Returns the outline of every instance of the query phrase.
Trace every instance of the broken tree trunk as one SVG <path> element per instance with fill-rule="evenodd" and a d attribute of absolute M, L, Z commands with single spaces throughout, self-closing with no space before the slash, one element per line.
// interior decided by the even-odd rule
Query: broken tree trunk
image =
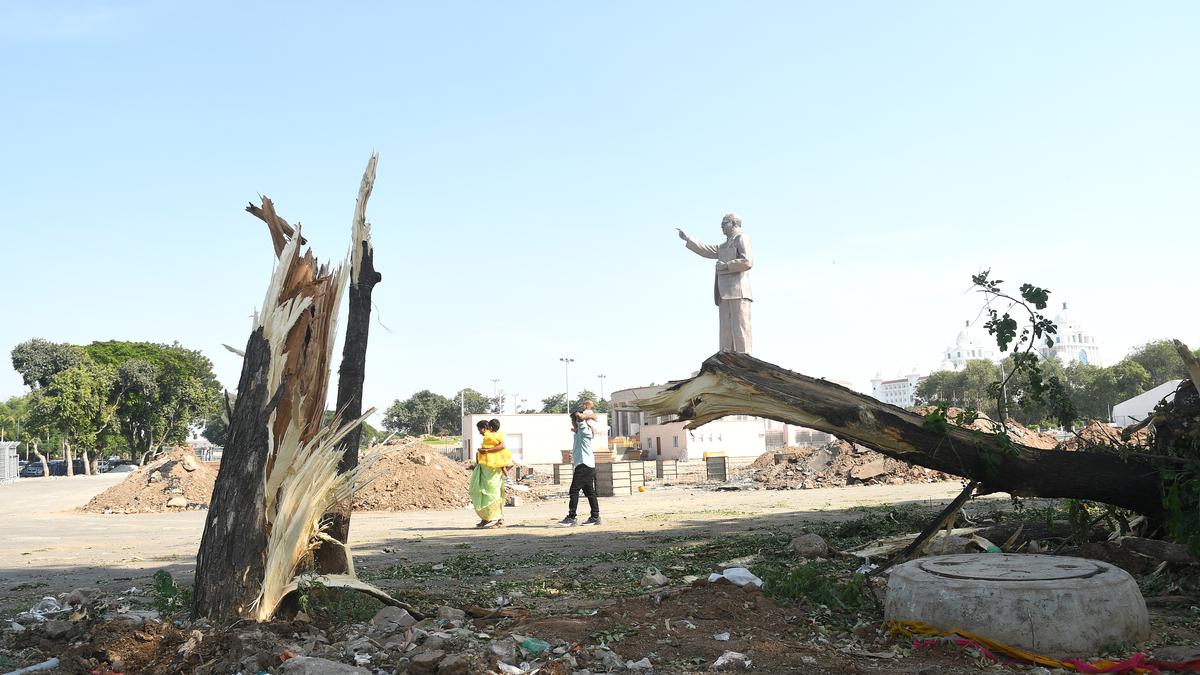
<path fill-rule="evenodd" d="M 381 281 L 381 276 L 374 268 L 369 224 L 366 220 L 366 207 L 373 188 L 378 155 L 373 154 L 362 177 L 352 224 L 352 245 L 347 326 L 339 377 L 336 409 L 339 423 L 348 424 L 360 417 L 363 405 L 362 396 L 365 374 L 365 365 L 370 323 L 373 286 Z M 326 539 L 314 553 L 317 569 L 324 574 L 345 574 L 352 567 L 343 547 Z M 348 542 L 352 500 L 339 501 L 333 510 L 325 516 L 328 535 L 343 545 Z M 358 467 L 362 425 L 356 425 L 338 446 L 341 457 L 337 473 L 344 474 Z"/>
<path fill-rule="evenodd" d="M 753 415 L 830 433 L 902 461 L 978 481 L 981 493 L 1004 492 L 1019 496 L 1085 499 L 1124 507 L 1154 518 L 1163 514 L 1160 466 L 1173 462 L 1173 458 L 1132 455 L 1125 459 L 1116 455 L 1036 449 L 1013 442 L 1005 448 L 995 436 L 951 425 L 945 430 L 926 425 L 925 418 L 835 384 L 795 373 L 742 353 L 720 352 L 705 361 L 698 376 L 675 383 L 658 395 L 640 403 L 642 410 L 658 416 L 677 415 L 693 428 L 727 415 Z"/>
<path fill-rule="evenodd" d="M 221 623 L 242 619 L 269 620 L 285 597 L 296 588 L 295 579 L 305 561 L 321 541 L 333 539 L 322 531 L 322 515 L 351 496 L 356 482 L 370 467 L 374 457 L 343 473 L 337 470 L 342 458 L 339 444 L 365 417 L 323 424 L 338 307 L 348 279 L 348 263 L 331 270 L 317 261 L 310 250 L 300 254 L 301 231 L 278 216 L 271 201 L 264 196 L 261 207 L 252 205 L 246 209 L 268 225 L 278 262 L 246 349 L 237 399 L 232 409 L 228 438 L 197 559 L 194 614 Z M 352 567 L 349 575 L 327 576 L 328 584 L 362 589 L 364 584 L 354 579 Z M 348 549 L 341 546 L 346 561 L 351 560 Z"/>

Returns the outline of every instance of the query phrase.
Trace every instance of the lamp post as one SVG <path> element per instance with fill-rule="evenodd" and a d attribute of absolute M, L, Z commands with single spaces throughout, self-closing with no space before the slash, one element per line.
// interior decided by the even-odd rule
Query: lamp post
<path fill-rule="evenodd" d="M 567 415 L 570 413 L 569 378 L 569 369 L 570 363 L 574 363 L 574 359 L 569 357 L 564 356 L 559 358 L 560 361 L 564 363 L 565 387 L 565 402 Z"/>
<path fill-rule="evenodd" d="M 604 374 L 600 374 L 597 376 L 600 381 L 600 399 L 603 401 L 605 397 L 604 392 L 604 380 L 608 376 Z"/>
<path fill-rule="evenodd" d="M 493 384 L 493 395 L 492 399 L 496 412 L 500 412 L 499 407 L 497 387 L 499 380 L 498 378 L 493 378 L 490 380 Z"/>

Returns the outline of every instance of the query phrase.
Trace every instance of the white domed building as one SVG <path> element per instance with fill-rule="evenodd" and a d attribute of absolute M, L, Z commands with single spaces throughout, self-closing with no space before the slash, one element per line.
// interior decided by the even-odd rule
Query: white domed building
<path fill-rule="evenodd" d="M 1039 346 L 1038 351 L 1044 358 L 1057 357 L 1063 365 L 1078 363 L 1103 367 L 1103 363 L 1101 349 L 1094 336 L 1088 333 L 1083 326 L 1067 310 L 1067 304 L 1063 303 L 1062 310 L 1054 319 L 1057 328 L 1052 347 L 1046 347 L 1045 341 Z"/>
<path fill-rule="evenodd" d="M 961 370 L 969 360 L 988 360 L 999 363 L 1003 355 L 998 349 L 993 336 L 989 335 L 985 330 L 978 326 L 973 326 L 970 321 L 966 321 L 963 329 L 958 335 L 954 344 L 943 351 L 943 358 L 938 370 Z"/>

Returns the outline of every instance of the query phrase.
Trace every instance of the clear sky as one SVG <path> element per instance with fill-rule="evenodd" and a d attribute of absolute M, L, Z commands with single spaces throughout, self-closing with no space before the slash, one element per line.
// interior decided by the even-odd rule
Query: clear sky
<path fill-rule="evenodd" d="M 448 395 L 466 385 L 490 393 L 492 380 L 531 404 L 563 388 L 562 355 L 574 357 L 570 386 L 611 390 L 686 377 L 718 346 L 710 263 L 686 251 L 672 228 L 718 243 L 722 213 L 739 211 L 755 249 L 755 354 L 781 366 L 866 387 L 871 375 L 931 367 L 981 301 L 967 292 L 970 274 L 990 266 L 1001 279 L 1044 285 L 1102 340 L 1108 363 L 1151 338 L 1178 337 L 1200 347 L 1200 314 L 1194 307 L 1200 209 L 1200 4 L 1192 2 L 744 2 L 440 2 L 404 3 L 0 2 L 1 233 L 3 289 L 0 351 L 31 337 L 78 343 L 109 339 L 176 341 L 208 354 L 225 386 L 235 386 L 241 362 L 220 344 L 243 345 L 274 258 L 265 228 L 241 208 L 264 193 L 305 233 L 323 260 L 344 255 L 360 173 L 372 149 L 382 155 L 370 211 L 380 272 L 366 386 L 367 404 L 381 407 L 425 387 Z M 8 364 L 0 370 L 0 397 L 23 391 Z"/>

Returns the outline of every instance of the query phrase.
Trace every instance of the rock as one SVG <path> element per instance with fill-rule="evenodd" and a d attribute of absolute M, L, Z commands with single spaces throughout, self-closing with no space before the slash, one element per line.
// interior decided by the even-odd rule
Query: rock
<path fill-rule="evenodd" d="M 443 606 L 438 609 L 437 615 L 437 619 L 455 623 L 461 623 L 465 621 L 466 617 L 465 611 L 447 606 Z"/>
<path fill-rule="evenodd" d="M 180 496 L 176 496 L 167 501 L 167 506 L 173 508 L 186 508 L 188 504 L 188 500 L 184 497 Z"/>
<path fill-rule="evenodd" d="M 613 651 L 605 647 L 595 648 L 593 652 L 593 657 L 600 661 L 605 671 L 612 672 L 617 672 L 625 669 L 625 662 Z"/>
<path fill-rule="evenodd" d="M 195 458 L 189 455 L 184 455 L 180 463 L 180 464 L 186 471 L 191 472 L 195 471 L 198 467 Z"/>
<path fill-rule="evenodd" d="M 156 611 L 152 610 L 127 610 L 127 611 L 115 614 L 111 614 L 106 617 L 123 625 L 134 627 L 141 627 L 146 621 L 154 621 L 156 622 L 161 620 L 160 614 Z"/>
<path fill-rule="evenodd" d="M 511 507 L 517 507 L 521 506 L 523 500 L 517 495 L 513 494 L 508 494 L 506 500 L 506 506 Z"/>
<path fill-rule="evenodd" d="M 376 613 L 369 621 L 371 633 L 393 633 L 401 629 L 414 625 L 416 621 L 406 609 L 390 606 L 385 606 Z"/>
<path fill-rule="evenodd" d="M 350 665 L 322 658 L 298 656 L 291 658 L 284 662 L 281 668 L 281 672 L 287 675 L 371 675 L 371 671 L 364 668 Z"/>
<path fill-rule="evenodd" d="M 444 638 L 436 636 L 430 636 L 422 643 L 422 647 L 428 650 L 444 650 L 447 640 Z"/>
<path fill-rule="evenodd" d="M 72 606 L 79 607 L 90 603 L 99 598 L 102 593 L 98 588 L 77 588 L 66 595 L 62 602 L 63 606 Z"/>
<path fill-rule="evenodd" d="M 918 671 L 917 675 L 943 675 L 943 672 L 941 668 L 937 666 L 929 666 L 922 669 Z"/>
<path fill-rule="evenodd" d="M 454 654 L 444 658 L 440 663 L 438 669 L 439 675 L 466 675 L 470 670 L 471 663 L 470 658 L 463 654 Z"/>
<path fill-rule="evenodd" d="M 431 675 L 437 672 L 439 664 L 446 656 L 445 652 L 438 650 L 429 650 L 413 656 L 410 661 L 410 671 L 418 675 Z"/>
<path fill-rule="evenodd" d="M 850 477 L 856 480 L 865 481 L 870 479 L 887 473 L 887 466 L 884 459 L 876 459 L 865 464 L 855 467 L 850 470 Z"/>
<path fill-rule="evenodd" d="M 825 540 L 818 535 L 811 533 L 806 533 L 793 538 L 789 544 L 789 549 L 801 557 L 807 558 L 826 557 L 828 554 L 828 546 Z"/>
<path fill-rule="evenodd" d="M 727 651 L 712 664 L 711 670 L 716 671 L 730 671 L 749 670 L 752 666 L 752 660 L 747 656 L 739 652 Z"/>
<path fill-rule="evenodd" d="M 517 645 L 510 639 L 493 640 L 487 644 L 487 653 L 499 662 L 511 664 L 516 663 L 518 658 Z"/>
<path fill-rule="evenodd" d="M 361 654 L 369 654 L 376 651 L 376 645 L 368 638 L 363 637 L 344 643 L 343 652 L 347 657 L 354 658 Z"/>
<path fill-rule="evenodd" d="M 972 542 L 965 538 L 957 536 L 945 536 L 943 537 L 934 537 L 926 544 L 925 553 L 931 556 L 957 554 L 965 553 L 973 549 Z"/>
<path fill-rule="evenodd" d="M 625 662 L 626 669 L 638 671 L 643 670 L 651 670 L 653 666 L 649 659 L 644 657 L 640 660 L 635 662 L 631 660 Z"/>
<path fill-rule="evenodd" d="M 60 620 L 56 620 L 47 621 L 44 626 L 45 632 L 48 638 L 54 640 L 65 638 L 70 633 L 74 630 L 74 624 L 68 621 Z"/>

